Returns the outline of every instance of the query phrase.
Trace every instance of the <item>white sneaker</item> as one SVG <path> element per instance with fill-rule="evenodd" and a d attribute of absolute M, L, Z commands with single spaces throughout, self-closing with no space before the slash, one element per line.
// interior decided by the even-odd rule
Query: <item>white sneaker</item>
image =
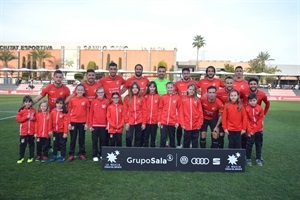
<path fill-rule="evenodd" d="M 178 146 L 175 148 L 182 148 L 182 145 Z"/>
<path fill-rule="evenodd" d="M 99 158 L 97 157 L 93 157 L 93 161 L 96 162 L 100 161 L 99 160 Z"/>

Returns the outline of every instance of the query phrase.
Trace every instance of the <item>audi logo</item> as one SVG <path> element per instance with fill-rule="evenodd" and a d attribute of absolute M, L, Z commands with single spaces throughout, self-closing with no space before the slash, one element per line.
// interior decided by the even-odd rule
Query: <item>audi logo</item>
<path fill-rule="evenodd" d="M 195 165 L 208 165 L 210 161 L 209 160 L 208 158 L 192 158 L 191 161 L 192 164 Z"/>

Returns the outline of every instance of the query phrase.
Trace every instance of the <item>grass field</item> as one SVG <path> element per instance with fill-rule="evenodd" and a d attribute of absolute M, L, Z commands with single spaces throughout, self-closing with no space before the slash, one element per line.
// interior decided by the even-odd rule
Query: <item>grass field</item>
<path fill-rule="evenodd" d="M 15 164 L 18 158 L 19 142 L 18 125 L 13 117 L 20 106 L 22 96 L 0 95 L 0 142 L 1 146 L 0 185 L 0 199 L 257 199 L 300 199 L 300 128 L 299 124 L 300 118 L 300 102 L 271 102 L 271 108 L 265 120 L 264 143 L 263 149 L 264 167 L 246 167 L 245 173 L 214 173 L 192 172 L 164 172 L 156 171 L 134 172 L 123 171 L 115 172 L 101 170 L 101 162 L 94 163 L 91 159 L 91 146 L 90 131 L 86 135 L 86 147 L 88 160 L 85 162 L 78 160 L 62 163 L 31 163 Z M 26 157 L 29 151 L 26 149 Z"/>

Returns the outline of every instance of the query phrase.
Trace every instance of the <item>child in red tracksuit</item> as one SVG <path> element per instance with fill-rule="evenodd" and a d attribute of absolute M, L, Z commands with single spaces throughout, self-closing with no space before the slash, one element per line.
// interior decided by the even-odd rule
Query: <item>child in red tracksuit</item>
<path fill-rule="evenodd" d="M 241 148 L 241 135 L 245 133 L 246 132 L 247 124 L 247 116 L 244 108 L 239 97 L 239 92 L 235 89 L 230 91 L 229 95 L 228 102 L 229 103 L 225 104 L 223 113 L 222 118 L 222 124 L 224 131 L 228 136 L 229 143 L 228 148 L 239 149 Z"/>
<path fill-rule="evenodd" d="M 33 162 L 34 152 L 34 141 L 35 121 L 36 109 L 32 107 L 33 103 L 33 101 L 32 97 L 27 95 L 28 96 L 24 96 L 23 101 L 23 105 L 19 110 L 16 116 L 16 120 L 20 125 L 20 147 L 19 160 L 16 162 L 19 164 L 23 163 L 24 159 L 25 151 L 27 144 L 29 145 L 29 157 L 27 161 L 29 163 Z"/>
<path fill-rule="evenodd" d="M 122 104 L 120 104 L 120 100 L 121 98 L 118 92 L 114 92 L 113 94 L 112 92 L 112 99 L 113 103 L 108 106 L 107 113 L 107 119 L 108 123 L 107 127 L 110 138 L 110 146 L 122 146 L 122 136 L 124 121 L 124 115 L 123 111 L 124 109 Z"/>
<path fill-rule="evenodd" d="M 50 135 L 53 134 L 53 138 L 54 142 L 53 141 L 54 146 L 53 151 L 53 156 L 50 160 L 50 162 L 54 162 L 57 158 L 59 163 L 61 163 L 65 161 L 66 151 L 67 135 L 68 131 L 68 118 L 67 111 L 64 98 L 60 97 L 56 99 L 56 105 L 55 109 L 52 110 L 50 114 Z M 57 157 L 58 150 L 60 150 L 61 157 Z"/>
<path fill-rule="evenodd" d="M 88 126 L 89 122 L 89 101 L 85 96 L 84 98 L 85 89 L 83 85 L 84 84 L 78 84 L 75 89 L 77 95 L 70 99 L 68 109 L 69 123 L 68 128 L 70 131 L 70 136 L 71 140 L 70 144 L 69 155 L 68 161 L 73 161 L 75 157 L 74 157 L 77 138 L 77 134 L 79 137 L 79 148 L 78 157 L 83 161 L 87 160 L 86 159 L 85 142 L 85 132 Z"/>
<path fill-rule="evenodd" d="M 167 90 L 167 94 L 163 95 L 161 98 L 159 105 L 158 123 L 158 127 L 160 127 L 161 135 L 160 147 L 166 147 L 166 142 L 167 136 L 169 136 L 170 142 L 170 146 L 171 148 L 175 148 L 175 130 L 178 126 L 179 124 L 178 113 L 180 106 L 180 97 L 176 94 L 174 92 L 174 83 L 170 82 L 169 81 L 166 85 Z"/>
<path fill-rule="evenodd" d="M 146 121 L 146 125 L 145 132 L 143 140 L 143 147 L 149 147 L 149 137 L 151 138 L 150 145 L 150 147 L 156 147 L 156 137 L 157 131 L 158 125 L 157 127 L 158 117 L 158 108 L 161 97 L 158 94 L 156 82 L 152 81 L 151 81 L 148 86 L 146 92 L 145 98 L 146 114 L 145 113 Z"/>
<path fill-rule="evenodd" d="M 49 141 L 50 125 L 49 114 L 48 109 L 49 111 L 48 102 L 46 101 L 44 101 L 39 104 L 39 111 L 36 115 L 36 119 L 35 132 L 37 148 L 37 154 L 36 161 L 46 162 L 48 158 Z"/>
<path fill-rule="evenodd" d="M 246 157 L 246 163 L 248 166 L 252 166 L 252 164 L 251 157 L 253 144 L 255 143 L 256 149 L 256 163 L 258 166 L 262 166 L 261 154 L 262 146 L 262 137 L 264 113 L 264 109 L 259 105 L 256 103 L 258 102 L 256 94 L 253 93 L 248 96 L 248 100 L 249 104 L 247 105 L 245 109 L 247 114 L 248 119 L 247 134 Z"/>
<path fill-rule="evenodd" d="M 203 123 L 203 113 L 202 108 L 201 101 L 197 96 L 197 91 L 196 87 L 194 83 L 192 83 L 188 85 L 187 90 L 187 96 L 183 97 L 182 96 L 179 115 L 180 123 L 181 126 L 184 130 L 184 135 L 183 148 L 189 148 L 191 143 L 192 143 L 192 148 L 198 148 L 198 145 L 199 131 Z"/>
<path fill-rule="evenodd" d="M 91 103 L 90 112 L 89 114 L 90 120 L 89 119 L 90 124 L 90 128 L 92 135 L 92 148 L 93 152 L 92 153 L 93 161 L 97 162 L 98 160 L 102 158 L 102 148 L 105 144 L 107 133 L 107 118 L 106 120 L 107 109 L 110 102 L 105 98 L 105 94 L 104 89 L 102 86 L 96 89 L 96 93 L 98 97 L 94 99 Z"/>
<path fill-rule="evenodd" d="M 145 128 L 144 113 L 145 109 L 144 108 L 144 97 L 141 96 L 140 91 L 140 87 L 137 82 L 133 82 L 130 86 L 130 87 L 128 91 L 129 94 L 124 98 L 124 119 L 126 126 L 126 146 L 128 147 L 132 147 L 133 133 L 134 135 L 134 147 L 141 147 L 142 132 Z"/>

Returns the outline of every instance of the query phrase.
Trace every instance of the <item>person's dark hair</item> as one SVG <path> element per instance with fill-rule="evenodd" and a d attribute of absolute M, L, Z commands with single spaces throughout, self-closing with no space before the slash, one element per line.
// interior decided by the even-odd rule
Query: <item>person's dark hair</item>
<path fill-rule="evenodd" d="M 206 69 L 206 75 L 208 73 L 208 69 L 211 69 L 209 68 L 213 69 L 214 73 L 216 73 L 215 67 L 211 66 L 208 66 Z"/>
<path fill-rule="evenodd" d="M 88 68 L 87 73 L 91 72 L 95 73 L 95 70 L 93 69 L 89 69 Z"/>
<path fill-rule="evenodd" d="M 242 69 L 243 71 L 243 67 L 242 66 L 238 66 L 235 68 L 235 72 L 237 69 Z"/>
<path fill-rule="evenodd" d="M 182 72 L 186 71 L 189 71 L 190 73 L 190 68 L 184 68 L 183 67 Z"/>
<path fill-rule="evenodd" d="M 228 79 L 234 79 L 230 76 L 227 76 L 224 81 L 224 82 Z"/>
<path fill-rule="evenodd" d="M 54 75 L 55 76 L 57 74 L 62 74 L 64 73 L 60 70 L 55 70 Z"/>
<path fill-rule="evenodd" d="M 161 69 L 165 69 L 166 71 L 166 67 L 164 66 L 160 66 L 159 65 L 158 70 Z"/>
<path fill-rule="evenodd" d="M 250 84 L 250 82 L 255 81 L 258 85 L 258 79 L 253 77 L 252 77 L 248 80 L 248 84 Z"/>
<path fill-rule="evenodd" d="M 213 89 L 215 89 L 217 91 L 216 87 L 214 86 L 209 86 L 207 89 L 207 93 L 208 91 L 208 90 Z"/>
<path fill-rule="evenodd" d="M 248 96 L 248 100 L 257 99 L 257 95 L 253 93 L 252 93 Z"/>
<path fill-rule="evenodd" d="M 33 100 L 31 96 L 29 95 L 27 95 L 23 97 L 21 109 L 20 107 L 19 112 L 25 108 L 25 106 L 23 104 L 26 102 L 32 102 L 33 104 Z"/>
<path fill-rule="evenodd" d="M 113 62 L 111 62 L 110 64 L 109 62 L 109 67 L 113 66 L 117 67 L 117 64 Z"/>
<path fill-rule="evenodd" d="M 136 64 L 134 68 L 135 70 L 136 68 L 136 67 L 140 66 L 143 70 L 143 66 L 140 64 Z"/>
<path fill-rule="evenodd" d="M 155 81 L 150 81 L 147 88 L 146 93 L 147 94 L 151 93 L 150 92 L 149 86 L 150 87 L 152 85 L 154 85 L 155 89 L 155 93 L 158 94 L 157 87 L 157 85 Z"/>
<path fill-rule="evenodd" d="M 62 112 L 66 114 L 68 113 L 67 108 L 65 104 L 65 99 L 61 97 L 60 97 L 56 99 L 56 103 L 62 103 L 63 105 L 62 109 L 64 110 Z"/>

